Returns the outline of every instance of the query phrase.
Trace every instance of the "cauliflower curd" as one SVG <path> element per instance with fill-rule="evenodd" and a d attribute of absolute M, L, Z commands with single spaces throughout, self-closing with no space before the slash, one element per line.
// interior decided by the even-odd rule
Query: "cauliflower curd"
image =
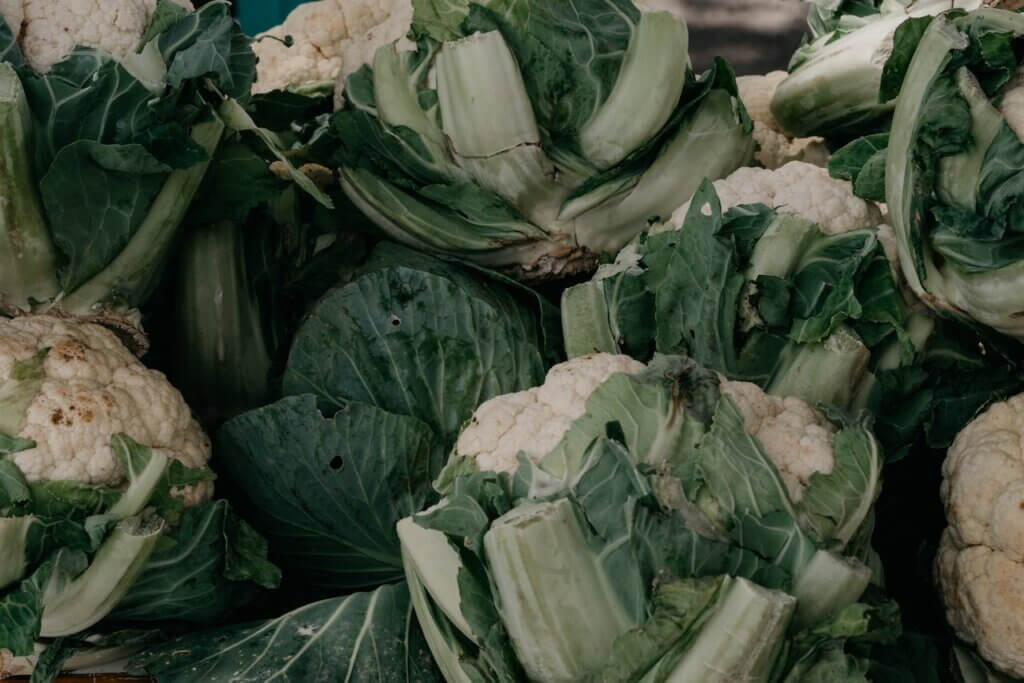
<path fill-rule="evenodd" d="M 299 5 L 282 24 L 267 31 L 253 47 L 258 59 L 258 79 L 253 92 L 260 93 L 308 82 L 339 80 L 343 88 L 346 77 L 372 59 L 377 48 L 402 38 L 408 32 L 412 19 L 413 8 L 410 0 L 380 0 L 374 3 L 353 3 L 340 0 L 318 0 Z M 282 42 L 286 36 L 291 36 L 293 44 L 289 47 Z"/>
<path fill-rule="evenodd" d="M 520 451 L 536 462 L 556 447 L 576 420 L 584 415 L 588 399 L 601 384 L 616 373 L 636 374 L 646 369 L 646 365 L 625 355 L 595 353 L 574 358 L 551 368 L 543 385 L 524 391 L 495 397 L 480 405 L 461 433 L 455 447 L 455 456 L 472 458 L 481 471 L 515 472 Z M 830 474 L 835 464 L 833 447 L 836 430 L 826 417 L 799 398 L 770 396 L 754 383 L 723 380 L 720 385 L 722 393 L 732 399 L 743 415 L 745 431 L 758 439 L 767 457 L 776 466 L 792 500 L 798 503 L 810 478 L 814 473 Z"/>
<path fill-rule="evenodd" d="M 949 450 L 943 466 L 943 483 L 940 491 L 949 525 L 943 534 L 936 562 L 936 574 L 946 606 L 947 619 L 961 639 L 976 644 L 981 655 L 1005 673 L 1024 677 L 1024 511 L 1024 393 L 992 406 L 962 430 Z"/>
<path fill-rule="evenodd" d="M 848 181 L 832 178 L 825 168 L 801 161 L 792 161 L 775 170 L 747 167 L 741 168 L 727 177 L 713 183 L 723 211 L 742 204 L 762 203 L 785 214 L 798 216 L 817 223 L 825 234 L 838 234 L 861 228 L 877 226 L 883 222 L 882 212 L 874 203 L 855 196 Z M 690 200 L 673 212 L 670 222 L 655 227 L 654 232 L 681 228 L 689 211 Z"/>
<path fill-rule="evenodd" d="M 459 436 L 455 449 L 456 455 L 473 457 L 481 470 L 511 472 L 517 468 L 517 454 L 521 451 L 535 460 L 550 452 L 559 443 L 574 421 L 585 413 L 587 400 L 597 387 L 615 373 L 635 374 L 645 369 L 646 365 L 625 355 L 599 353 L 575 358 L 550 368 L 543 385 L 525 391 L 498 396 L 481 404 Z"/>
<path fill-rule="evenodd" d="M 111 451 L 111 437 L 121 432 L 141 444 L 162 451 L 191 468 L 203 468 L 210 458 L 211 444 L 178 391 L 158 372 L 147 368 L 105 327 L 51 316 L 30 316 L 0 320 L 0 433 L 34 442 L 36 446 L 7 456 L 22 471 L 27 480 L 75 481 L 86 485 L 116 487 L 125 483 L 125 474 Z M 182 492 L 187 505 L 195 505 L 212 497 L 212 482 L 203 482 Z"/>
<path fill-rule="evenodd" d="M 157 6 L 157 0 L 0 0 L 0 14 L 9 26 L 21 48 L 28 63 L 37 72 L 44 73 L 70 53 L 76 46 L 102 48 L 116 57 L 124 57 L 136 50 Z M 192 0 L 171 0 L 184 8 L 193 9 Z"/>

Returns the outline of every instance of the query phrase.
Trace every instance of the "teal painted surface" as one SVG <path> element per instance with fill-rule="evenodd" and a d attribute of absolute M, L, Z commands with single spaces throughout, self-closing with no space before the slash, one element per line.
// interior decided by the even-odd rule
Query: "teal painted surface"
<path fill-rule="evenodd" d="M 303 2 L 303 0 L 235 0 L 236 14 L 243 31 L 249 35 L 255 35 L 281 23 L 294 8 Z"/>

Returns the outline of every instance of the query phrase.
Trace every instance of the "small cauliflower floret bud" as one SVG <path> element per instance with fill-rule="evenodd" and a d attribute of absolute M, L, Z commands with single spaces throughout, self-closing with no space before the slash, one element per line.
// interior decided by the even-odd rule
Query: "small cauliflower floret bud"
<path fill-rule="evenodd" d="M 38 72 L 44 73 L 65 57 L 77 46 L 100 48 L 117 57 L 127 56 L 136 50 L 157 6 L 157 0 L 1 0 L 0 13 L 12 31 L 29 65 Z M 178 4 L 192 11 L 192 0 L 172 0 Z"/>
<path fill-rule="evenodd" d="M 791 161 L 799 160 L 820 166 L 827 164 L 829 154 L 823 138 L 817 137 L 797 138 L 783 129 L 771 112 L 770 104 L 776 88 L 789 74 L 784 71 L 774 71 L 764 75 L 743 76 L 736 79 L 740 98 L 754 123 L 753 137 L 758 146 L 755 158 L 765 168 L 776 169 Z"/>
<path fill-rule="evenodd" d="M 1000 670 L 1014 676 L 1024 676 L 1024 441 L 1024 393 L 1003 402 L 994 404 L 961 431 L 947 453 L 943 466 L 943 482 L 940 490 L 949 527 L 944 532 L 936 564 L 936 574 L 946 606 L 947 619 L 962 639 L 975 644 L 982 655 Z"/>
<path fill-rule="evenodd" d="M 298 5 L 282 24 L 267 31 L 253 47 L 258 59 L 258 78 L 253 91 L 260 93 L 306 82 L 342 80 L 366 63 L 371 62 L 377 48 L 402 38 L 408 32 L 412 17 L 412 6 L 410 0 L 385 0 L 371 4 L 344 2 L 340 0 L 319 0 Z M 289 35 L 292 39 L 291 46 L 285 45 L 283 41 Z"/>
<path fill-rule="evenodd" d="M 825 416 L 800 399 L 793 397 L 781 398 L 767 394 L 755 384 L 745 382 L 725 381 L 721 385 L 722 393 L 733 400 L 742 413 L 746 431 L 760 441 L 766 455 L 776 467 L 793 501 L 799 502 L 812 475 L 816 473 L 830 474 L 835 466 L 834 447 L 835 427 Z"/>
<path fill-rule="evenodd" d="M 0 321 L 0 432 L 34 442 L 35 447 L 8 455 L 29 480 L 75 481 L 86 485 L 116 487 L 125 483 L 125 474 L 111 450 L 111 437 L 122 432 L 140 444 L 162 451 L 191 468 L 203 468 L 210 457 L 211 445 L 179 392 L 159 372 L 146 368 L 106 327 L 42 314 Z M 197 504 L 212 497 L 212 483 L 204 482 L 180 492 L 187 506 Z"/>
<path fill-rule="evenodd" d="M 513 472 L 517 466 L 516 456 L 521 451 L 535 461 L 554 449 L 575 420 L 584 414 L 588 397 L 609 377 L 617 373 L 635 374 L 645 369 L 645 364 L 624 355 L 597 353 L 578 357 L 551 368 L 542 386 L 519 392 L 495 397 L 480 405 L 461 433 L 455 447 L 455 455 L 474 458 L 480 470 Z"/>
<path fill-rule="evenodd" d="M 737 78 L 737 85 L 740 97 L 750 116 L 754 121 L 759 122 L 772 130 L 779 132 L 784 132 L 781 126 L 775 118 L 771 111 L 770 104 L 775 91 L 778 86 L 789 74 L 784 71 L 773 71 L 763 75 L 741 76 Z"/>
<path fill-rule="evenodd" d="M 882 214 L 877 205 L 855 196 L 848 181 L 832 178 L 826 169 L 800 161 L 792 161 L 775 170 L 745 167 L 739 169 L 726 178 L 714 182 L 714 187 L 719 197 L 723 211 L 742 204 L 762 203 L 783 213 L 800 217 L 818 224 L 826 235 L 838 234 L 857 229 L 873 227 L 883 222 Z M 688 202 L 675 211 L 670 222 L 655 228 L 653 232 L 676 229 L 681 229 L 690 206 Z"/>

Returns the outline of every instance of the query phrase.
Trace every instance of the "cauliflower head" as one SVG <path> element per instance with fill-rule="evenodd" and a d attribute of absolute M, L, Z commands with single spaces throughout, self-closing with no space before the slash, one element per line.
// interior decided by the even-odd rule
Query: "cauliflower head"
<path fill-rule="evenodd" d="M 875 227 L 884 221 L 878 205 L 854 196 L 850 182 L 830 177 L 826 169 L 806 162 L 792 161 L 775 170 L 747 167 L 739 169 L 726 178 L 713 183 L 724 211 L 741 204 L 762 203 L 783 213 L 798 216 L 817 223 L 825 234 L 837 234 L 866 227 Z M 669 223 L 655 226 L 652 232 L 680 229 L 690 208 L 690 201 L 675 210 Z"/>
<path fill-rule="evenodd" d="M 268 30 L 253 47 L 258 59 L 258 78 L 253 90 L 258 93 L 281 89 L 293 84 L 337 79 L 343 88 L 345 78 L 364 64 L 371 61 L 377 48 L 403 38 L 410 28 L 413 11 L 411 0 L 381 0 L 373 3 L 347 2 L 340 0 L 318 0 L 297 6 L 281 25 Z M 290 48 L 280 41 L 290 35 L 294 42 Z"/>
<path fill-rule="evenodd" d="M 158 372 L 145 367 L 118 339 L 115 334 L 102 326 L 48 315 L 0 319 L 0 432 L 36 443 L 34 447 L 7 456 L 22 471 L 27 480 L 75 481 L 86 485 L 116 487 L 125 483 L 125 476 L 110 447 L 111 437 L 121 432 L 141 444 L 162 451 L 191 468 L 204 468 L 211 455 L 210 441 L 194 418 L 180 393 Z M 180 492 L 186 505 L 197 505 L 213 496 L 212 482 L 203 482 Z M 34 381 L 22 382 L 30 375 Z"/>
<path fill-rule="evenodd" d="M 982 656 L 1003 672 L 1024 678 L 1024 393 L 990 407 L 961 431 L 950 448 L 943 465 L 943 481 L 940 492 L 949 525 L 943 534 L 936 562 L 936 575 L 946 607 L 947 619 L 960 638 L 975 645 Z"/>
<path fill-rule="evenodd" d="M 617 373 L 635 374 L 644 370 L 646 365 L 627 356 L 605 353 L 597 353 L 578 357 L 552 367 L 541 386 L 520 392 L 494 397 L 479 406 L 460 434 L 455 446 L 455 455 L 473 458 L 480 470 L 510 472 L 517 468 L 517 454 L 521 451 L 536 461 L 555 448 L 575 420 L 584 414 L 588 397 L 609 377 Z"/>
<path fill-rule="evenodd" d="M 11 29 L 29 65 L 39 73 L 44 73 L 70 53 L 77 45 L 103 49 L 117 57 L 124 57 L 136 50 L 157 6 L 157 0 L 0 0 L 0 14 Z M 190 10 L 194 9 L 191 0 L 172 0 L 177 4 Z"/>
<path fill-rule="evenodd" d="M 454 449 L 455 456 L 472 458 L 481 471 L 511 472 L 517 468 L 517 455 L 521 452 L 536 462 L 556 448 L 575 421 L 584 415 L 588 399 L 601 384 L 617 373 L 635 375 L 648 368 L 645 364 L 625 355 L 595 353 L 578 357 L 555 366 L 549 371 L 543 385 L 524 391 L 495 397 L 480 405 L 461 433 Z M 755 384 L 720 379 L 720 390 L 735 402 L 743 415 L 746 431 L 760 441 L 766 455 L 777 468 L 794 503 L 800 501 L 810 477 L 817 472 L 829 475 L 835 466 L 833 446 L 836 430 L 827 418 L 802 400 L 794 397 L 781 398 L 768 395 Z"/>
<path fill-rule="evenodd" d="M 798 138 L 785 131 L 775 118 L 770 109 L 770 103 L 777 87 L 789 74 L 784 71 L 774 71 L 764 75 L 742 76 L 737 78 L 738 93 L 754 123 L 753 136 L 758 148 L 754 159 L 767 169 L 776 169 L 793 160 L 803 161 L 819 166 L 826 166 L 829 154 L 823 138 L 819 137 Z"/>

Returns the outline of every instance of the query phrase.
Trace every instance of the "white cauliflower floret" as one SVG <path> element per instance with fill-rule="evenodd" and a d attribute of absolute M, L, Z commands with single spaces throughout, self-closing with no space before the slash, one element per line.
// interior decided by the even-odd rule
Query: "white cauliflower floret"
<path fill-rule="evenodd" d="M 946 606 L 946 617 L 961 639 L 975 644 L 982 655 L 1000 670 L 1014 676 L 1024 676 L 1024 393 L 990 407 L 961 431 L 947 453 L 943 466 L 943 482 L 940 490 L 948 523 L 936 562 L 936 574 Z"/>
<path fill-rule="evenodd" d="M 713 182 L 724 211 L 742 204 L 762 203 L 783 213 L 797 216 L 817 223 L 825 234 L 838 234 L 861 228 L 878 226 L 882 221 L 882 214 L 876 204 L 854 196 L 850 182 L 830 177 L 826 169 L 805 162 L 793 161 L 776 170 L 745 167 L 739 169 L 726 178 Z M 674 212 L 669 224 L 657 226 L 651 232 L 680 229 L 690 208 L 689 201 Z"/>
<path fill-rule="evenodd" d="M 763 447 L 765 454 L 777 468 L 794 502 L 799 502 L 812 475 L 816 473 L 830 474 L 835 466 L 834 447 L 835 427 L 824 415 L 799 398 L 793 397 L 782 398 L 766 394 L 760 387 L 752 383 L 732 381 L 722 381 L 721 392 L 733 400 L 742 413 L 746 432 L 757 438 Z"/>
<path fill-rule="evenodd" d="M 29 65 L 38 72 L 44 73 L 70 53 L 77 45 L 104 49 L 116 57 L 124 57 L 136 50 L 157 5 L 157 0 L 0 0 L 0 13 L 14 34 Z M 192 0 L 172 0 L 192 11 Z"/>
<path fill-rule="evenodd" d="M 744 76 L 736 78 L 740 97 L 754 123 L 753 137 L 758 146 L 755 158 L 765 168 L 776 169 L 791 161 L 798 160 L 824 167 L 827 163 L 829 154 L 823 138 L 817 137 L 797 138 L 785 131 L 772 114 L 770 104 L 776 88 L 789 74 L 784 71 L 774 71 L 764 75 Z"/>
<path fill-rule="evenodd" d="M 412 20 L 412 0 L 386 0 L 375 3 L 353 3 L 340 0 L 319 0 L 297 6 L 282 24 L 262 34 L 254 47 L 258 59 L 258 76 L 254 92 L 265 92 L 304 82 L 340 79 L 340 86 L 344 87 L 344 79 L 372 59 L 377 48 L 403 38 L 408 31 Z M 289 34 L 293 40 L 291 48 L 280 42 Z"/>
<path fill-rule="evenodd" d="M 517 454 L 521 451 L 535 461 L 555 448 L 574 421 L 584 414 L 587 398 L 610 376 L 617 373 L 635 374 L 645 369 L 645 364 L 624 355 L 598 353 L 578 357 L 552 367 L 542 386 L 519 392 L 495 397 L 480 405 L 459 436 L 455 448 L 455 455 L 473 457 L 481 470 L 505 472 L 516 470 Z"/>
<path fill-rule="evenodd" d="M 43 377 L 39 390 L 29 402 L 23 416 L 3 415 L 5 422 L 21 423 L 14 436 L 34 441 L 36 447 L 7 456 L 31 480 L 68 480 L 90 485 L 117 487 L 125 482 L 125 476 L 110 447 L 111 436 L 122 432 L 142 445 L 161 450 L 191 468 L 203 468 L 210 457 L 210 443 L 178 391 L 158 372 L 145 367 L 109 330 L 98 325 L 49 316 L 29 316 L 0 321 L 0 385 L 9 378 L 14 364 L 29 361 L 48 348 L 42 367 Z M 212 497 L 212 483 L 204 482 L 181 492 L 187 505 L 197 504 Z"/>

